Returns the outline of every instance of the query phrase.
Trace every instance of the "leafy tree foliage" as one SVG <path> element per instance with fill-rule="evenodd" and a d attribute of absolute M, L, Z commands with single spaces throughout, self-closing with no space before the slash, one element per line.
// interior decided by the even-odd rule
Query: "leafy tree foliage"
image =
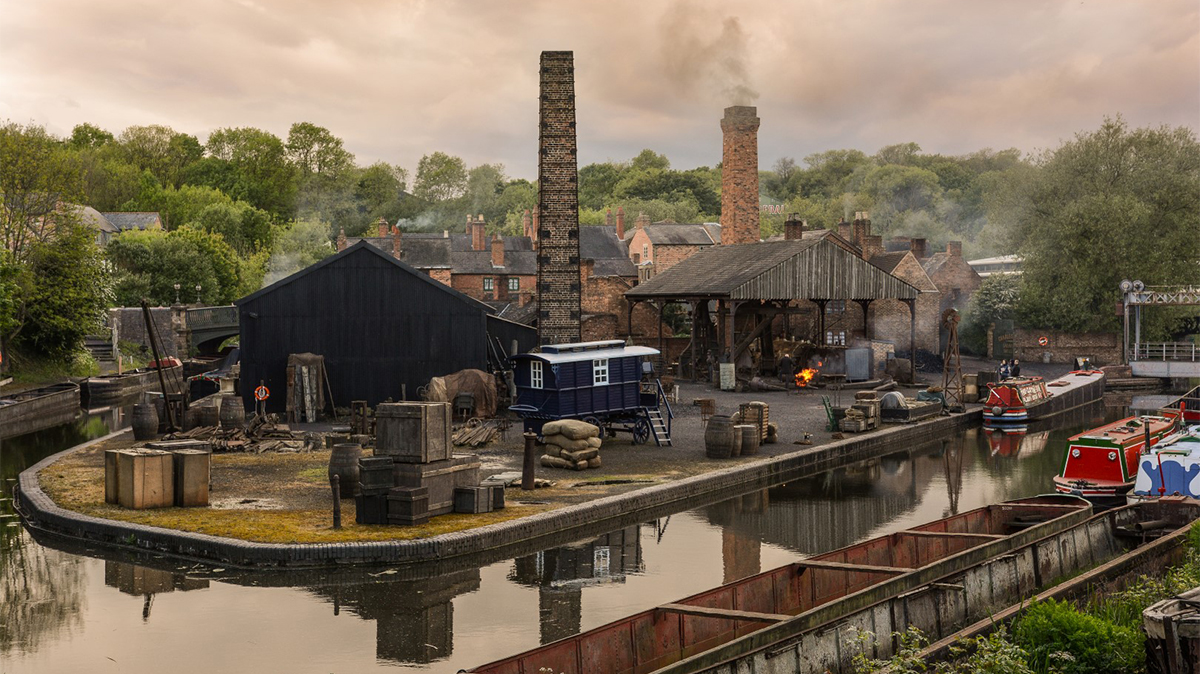
<path fill-rule="evenodd" d="M 204 166 L 191 173 L 194 181 L 219 189 L 229 196 L 246 201 L 278 218 L 286 219 L 294 214 L 294 199 L 298 190 L 296 167 L 290 161 L 282 140 L 268 132 L 252 128 L 223 128 L 211 133 L 205 148 L 208 157 Z"/>
<path fill-rule="evenodd" d="M 0 126 L 0 247 L 10 252 L 19 264 L 25 262 L 36 244 L 47 242 L 54 235 L 56 216 L 64 212 L 80 191 L 80 179 L 71 154 L 40 126 L 9 123 Z"/>
<path fill-rule="evenodd" d="M 1200 282 L 1200 241 L 1196 225 L 1200 212 L 1200 144 L 1191 130 L 1182 127 L 1130 129 L 1122 119 L 1107 120 L 1097 131 L 1082 134 L 1039 159 L 1037 172 L 1015 187 L 1008 201 L 1017 204 L 1009 221 L 1011 241 L 1024 258 L 1022 299 L 1018 315 L 1025 326 L 1072 331 L 1114 331 L 1119 324 L 1113 308 L 1118 299 L 1121 279 L 1140 279 L 1149 286 Z M 1165 337 L 1180 313 L 1164 309 L 1144 313 L 1143 331 L 1151 339 Z"/>
<path fill-rule="evenodd" d="M 248 288 L 243 284 L 242 263 L 235 252 L 218 234 L 187 226 L 171 231 L 134 231 L 123 233 L 107 246 L 107 255 L 115 271 L 115 297 L 118 305 L 135 306 L 144 298 L 159 304 L 172 304 L 176 299 L 175 282 L 181 285 L 180 298 L 187 302 L 196 299 L 195 286 L 201 285 L 200 300 L 205 303 L 228 303 L 241 296 Z"/>
<path fill-rule="evenodd" d="M 448 155 L 442 152 L 435 152 L 422 157 L 418 165 L 413 192 L 417 197 L 431 203 L 443 202 L 461 196 L 466 189 L 468 176 L 465 162 L 460 158 Z"/>

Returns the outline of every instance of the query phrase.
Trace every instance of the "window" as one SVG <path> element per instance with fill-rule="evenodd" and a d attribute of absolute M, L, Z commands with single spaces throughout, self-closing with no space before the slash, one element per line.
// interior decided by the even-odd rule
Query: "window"
<path fill-rule="evenodd" d="M 650 259 L 649 253 L 648 244 L 643 244 L 641 258 L 647 261 Z"/>
<path fill-rule="evenodd" d="M 533 360 L 531 363 L 531 388 L 538 389 L 543 389 L 543 362 L 538 360 Z"/>
<path fill-rule="evenodd" d="M 831 331 L 827 331 L 826 336 L 826 345 L 837 346 L 845 346 L 845 332 L 841 331 L 835 332 Z"/>
<path fill-rule="evenodd" d="M 831 300 L 826 303 L 825 314 L 844 313 L 846 309 L 846 300 Z"/>
<path fill-rule="evenodd" d="M 491 277 L 484 277 L 482 281 L 482 287 L 485 292 L 490 292 L 494 290 L 494 279 Z"/>
<path fill-rule="evenodd" d="M 518 292 L 520 289 L 520 282 L 519 278 L 511 277 L 508 280 L 508 290 L 511 292 Z"/>
<path fill-rule="evenodd" d="M 608 359 L 595 359 L 592 361 L 593 367 L 593 385 L 607 385 L 609 382 Z"/>

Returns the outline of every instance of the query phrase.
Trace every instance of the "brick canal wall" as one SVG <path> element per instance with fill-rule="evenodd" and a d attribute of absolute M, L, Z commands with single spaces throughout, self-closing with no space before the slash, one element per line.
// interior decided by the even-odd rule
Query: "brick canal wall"
<path fill-rule="evenodd" d="M 740 493 L 807 476 L 880 456 L 980 424 L 982 414 L 978 410 L 910 425 L 889 427 L 866 435 L 743 464 L 700 475 L 505 522 L 419 540 L 352 543 L 294 545 L 257 543 L 90 517 L 58 507 L 40 488 L 37 473 L 65 456 L 93 445 L 97 440 L 47 458 L 19 474 L 17 495 L 20 510 L 35 529 L 88 541 L 239 566 L 304 568 L 350 564 L 383 564 L 436 565 L 440 569 L 485 564 L 599 535 L 622 527 L 726 499 Z"/>

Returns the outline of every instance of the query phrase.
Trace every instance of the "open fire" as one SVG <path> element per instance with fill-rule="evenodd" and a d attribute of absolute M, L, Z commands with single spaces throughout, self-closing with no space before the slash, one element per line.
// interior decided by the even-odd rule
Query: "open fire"
<path fill-rule="evenodd" d="M 798 387 L 807 387 L 815 378 L 819 371 L 817 368 L 805 368 L 796 373 L 795 378 L 795 385 Z"/>

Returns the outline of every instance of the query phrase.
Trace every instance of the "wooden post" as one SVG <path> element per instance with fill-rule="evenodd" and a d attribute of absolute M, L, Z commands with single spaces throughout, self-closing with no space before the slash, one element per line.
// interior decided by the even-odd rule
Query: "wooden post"
<path fill-rule="evenodd" d="M 162 360 L 159 353 L 156 335 L 147 301 L 143 299 L 141 303 L 148 336 L 155 361 L 157 374 L 164 402 L 164 408 L 167 419 L 167 432 L 173 432 L 180 429 L 175 422 L 169 394 L 162 369 Z"/>
<path fill-rule="evenodd" d="M 531 432 L 526 432 L 524 435 L 524 455 L 522 477 L 522 490 L 529 491 L 535 489 L 536 485 L 536 479 L 535 475 L 536 467 L 536 434 Z"/>
<path fill-rule="evenodd" d="M 340 488 L 340 475 L 334 474 L 331 478 L 331 484 L 333 500 L 333 529 L 339 529 L 342 527 L 341 523 Z"/>

